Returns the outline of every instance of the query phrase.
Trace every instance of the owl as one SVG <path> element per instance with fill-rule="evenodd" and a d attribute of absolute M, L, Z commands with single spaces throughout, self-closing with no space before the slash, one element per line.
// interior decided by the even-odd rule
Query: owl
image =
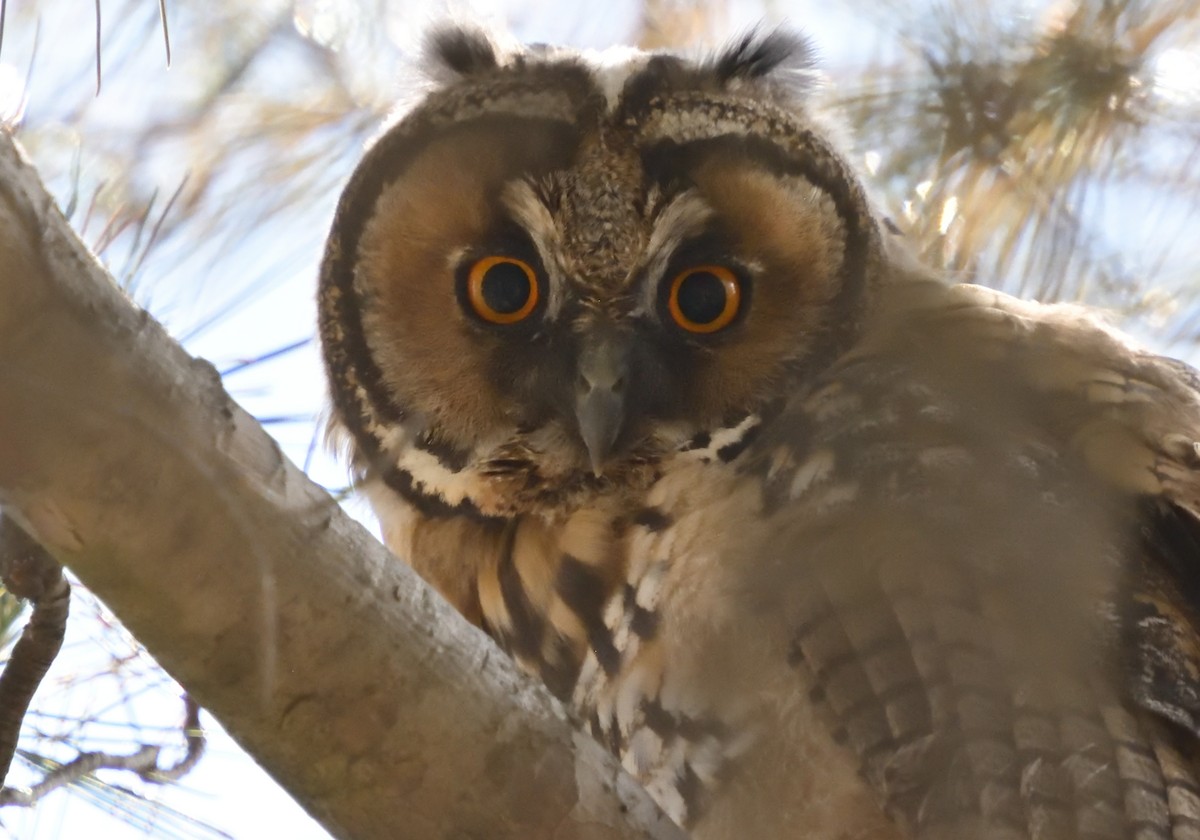
<path fill-rule="evenodd" d="M 373 143 L 341 196 L 321 270 L 318 311 L 335 418 L 389 547 L 577 714 L 579 720 L 694 838 L 1200 838 L 1200 385 L 1187 366 L 1144 352 L 1082 309 L 1024 302 L 978 286 L 950 284 L 909 257 L 814 114 L 810 49 L 788 32 L 751 33 L 704 60 L 628 51 L 586 55 L 544 46 L 503 50 L 478 31 L 448 28 L 432 35 L 430 90 Z"/>

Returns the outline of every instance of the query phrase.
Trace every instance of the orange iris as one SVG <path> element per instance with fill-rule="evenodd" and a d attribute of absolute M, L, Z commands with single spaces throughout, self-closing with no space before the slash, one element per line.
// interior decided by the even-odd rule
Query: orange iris
<path fill-rule="evenodd" d="M 492 255 L 478 260 L 469 269 L 466 285 L 466 297 L 475 313 L 486 322 L 501 325 L 515 324 L 529 317 L 537 306 L 539 299 L 539 288 L 536 271 L 526 262 L 514 257 Z"/>
<path fill-rule="evenodd" d="M 729 325 L 738 313 L 741 303 L 741 288 L 738 278 L 730 269 L 719 265 L 700 265 L 686 269 L 675 276 L 671 283 L 667 303 L 668 311 L 677 325 L 690 332 L 702 334 L 714 333 Z"/>

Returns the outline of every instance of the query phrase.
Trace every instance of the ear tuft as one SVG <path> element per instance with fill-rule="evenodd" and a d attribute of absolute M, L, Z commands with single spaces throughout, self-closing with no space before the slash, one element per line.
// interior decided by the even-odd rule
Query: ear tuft
<path fill-rule="evenodd" d="M 808 39 L 798 33 L 777 29 L 765 33 L 758 29 L 751 29 L 725 47 L 710 63 L 711 72 L 722 86 L 738 79 L 758 79 L 791 70 L 790 75 L 812 76 L 815 65 L 814 49 Z"/>
<path fill-rule="evenodd" d="M 495 45 L 483 30 L 457 25 L 450 25 L 434 29 L 427 37 L 426 52 L 430 60 L 442 70 L 455 77 L 469 77 L 491 72 L 498 68 L 499 62 Z"/>

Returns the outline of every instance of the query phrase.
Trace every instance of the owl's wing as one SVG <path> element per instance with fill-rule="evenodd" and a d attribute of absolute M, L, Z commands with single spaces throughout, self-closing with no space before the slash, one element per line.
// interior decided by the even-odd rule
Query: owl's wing
<path fill-rule="evenodd" d="M 1200 516 L 1178 502 L 1169 490 L 1159 498 L 1144 502 L 1139 520 L 1138 561 L 1132 572 L 1125 608 L 1126 645 L 1130 663 L 1128 679 L 1131 696 L 1139 706 L 1181 727 L 1191 739 L 1200 737 Z"/>
<path fill-rule="evenodd" d="M 1026 304 L 982 288 L 902 290 L 907 297 L 819 382 L 763 431 L 745 467 L 763 478 L 764 510 L 775 524 L 752 553 L 761 558 L 753 603 L 786 627 L 791 662 L 807 698 L 899 824 L 919 838 L 1200 837 L 1200 455 L 1200 394 L 1196 374 L 1184 365 L 1140 351 L 1076 309 Z"/>
<path fill-rule="evenodd" d="M 976 318 L 991 322 L 990 332 L 1009 349 L 999 354 L 1036 399 L 1043 401 L 1042 422 L 1048 421 L 1065 452 L 1085 465 L 1083 480 L 1116 493 L 1115 518 L 1126 530 L 1113 548 L 1121 554 L 1113 607 L 1129 695 L 1140 707 L 1184 729 L 1176 734 L 1189 751 L 1200 736 L 1200 374 L 1187 364 L 1140 350 L 1087 314 L 1068 307 L 1047 307 L 1020 302 L 986 290 L 963 286 L 951 291 L 964 300 L 965 324 Z"/>
<path fill-rule="evenodd" d="M 1200 448 L 1195 431 L 1200 396 L 1200 377 L 1194 369 L 1173 360 L 1152 360 L 1175 387 L 1183 415 L 1159 421 L 1169 427 L 1177 423 L 1178 431 L 1159 434 L 1153 472 L 1160 490 L 1143 498 L 1138 509 L 1135 549 L 1123 619 L 1129 660 L 1129 691 L 1138 705 L 1184 729 L 1191 738 L 1200 738 Z"/>
<path fill-rule="evenodd" d="M 958 286 L 940 305 L 917 315 L 920 350 L 885 339 L 883 357 L 864 347 L 863 374 L 848 366 L 841 374 L 873 399 L 876 418 L 904 412 L 905 393 L 924 390 L 930 405 L 910 409 L 892 433 L 868 432 L 851 445 L 860 452 L 874 437 L 899 465 L 878 470 L 873 482 L 888 485 L 886 509 L 905 508 L 916 522 L 918 557 L 898 546 L 871 571 L 909 647 L 919 689 L 910 693 L 910 706 L 930 715 L 906 732 L 881 726 L 884 737 L 857 745 L 864 768 L 895 814 L 921 837 L 990 835 L 1001 826 L 1025 837 L 1200 837 L 1200 393 L 1196 372 L 1181 363 L 1144 353 L 1076 309 L 1025 304 L 986 290 Z M 901 720 L 900 709 L 869 672 L 871 650 L 855 645 L 885 721 Z M 961 446 L 960 463 L 933 467 L 948 444 Z M 930 495 L 913 505 L 901 500 L 918 489 Z M 915 442 L 906 455 L 894 456 L 896 445 Z M 857 617 L 848 614 L 840 624 L 853 632 Z M 838 430 L 843 450 L 855 437 Z M 906 360 L 889 371 L 882 358 Z M 890 666 L 902 670 L 908 663 L 899 655 Z"/>

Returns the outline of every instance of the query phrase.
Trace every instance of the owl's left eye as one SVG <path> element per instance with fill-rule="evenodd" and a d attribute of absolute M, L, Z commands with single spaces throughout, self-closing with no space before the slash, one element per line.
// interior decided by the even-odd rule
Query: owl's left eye
<path fill-rule="evenodd" d="M 706 264 L 685 269 L 674 276 L 667 290 L 667 310 L 675 324 L 689 332 L 703 334 L 715 333 L 732 323 L 740 310 L 742 299 L 741 284 L 736 274 L 724 265 Z"/>
<path fill-rule="evenodd" d="M 487 322 L 500 325 L 515 324 L 528 318 L 536 309 L 540 296 L 537 273 L 529 263 L 515 257 L 494 255 L 479 259 L 470 266 L 466 275 L 465 290 L 466 301 L 475 315 Z"/>

